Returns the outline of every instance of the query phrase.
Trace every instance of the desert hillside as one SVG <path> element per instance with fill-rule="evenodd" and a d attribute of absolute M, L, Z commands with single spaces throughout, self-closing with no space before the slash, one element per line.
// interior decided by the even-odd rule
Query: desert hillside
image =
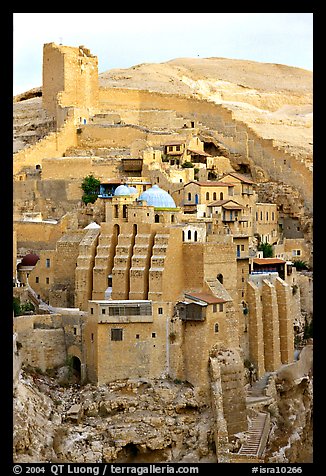
<path fill-rule="evenodd" d="M 144 64 L 137 65 L 127 69 L 112 69 L 99 75 L 100 86 L 139 89 L 145 89 L 173 94 L 191 95 L 216 102 L 232 110 L 235 118 L 244 122 L 262 137 L 273 139 L 276 145 L 283 147 L 304 159 L 312 157 L 312 142 L 313 76 L 312 72 L 302 69 L 284 65 L 220 58 L 179 58 L 164 63 Z"/>

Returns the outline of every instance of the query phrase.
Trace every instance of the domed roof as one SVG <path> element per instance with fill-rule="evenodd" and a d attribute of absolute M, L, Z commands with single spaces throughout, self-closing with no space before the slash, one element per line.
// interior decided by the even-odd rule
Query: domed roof
<path fill-rule="evenodd" d="M 25 255 L 22 260 L 20 264 L 23 266 L 35 266 L 38 260 L 40 259 L 39 256 L 33 253 L 28 253 L 30 254 Z"/>
<path fill-rule="evenodd" d="M 128 186 L 129 189 L 131 194 L 138 194 L 138 192 L 137 188 L 132 186 Z"/>
<path fill-rule="evenodd" d="M 120 185 L 115 189 L 114 196 L 128 196 L 132 193 L 131 192 L 128 186 L 124 185 Z"/>
<path fill-rule="evenodd" d="M 141 194 L 138 200 L 142 200 L 146 201 L 149 206 L 153 206 L 156 208 L 176 208 L 176 205 L 173 199 L 168 192 L 162 189 L 157 185 L 153 185 L 153 186 Z"/>

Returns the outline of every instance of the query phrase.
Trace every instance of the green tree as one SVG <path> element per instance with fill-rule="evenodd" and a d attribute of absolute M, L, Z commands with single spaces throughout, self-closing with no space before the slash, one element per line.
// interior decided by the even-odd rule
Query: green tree
<path fill-rule="evenodd" d="M 266 258 L 273 257 L 273 248 L 271 244 L 267 243 L 260 243 L 258 247 L 258 251 L 263 251 L 263 257 Z"/>
<path fill-rule="evenodd" d="M 82 197 L 82 200 L 85 204 L 90 203 L 94 203 L 96 200 L 98 196 L 99 191 L 100 181 L 97 179 L 92 175 L 87 175 L 83 180 L 81 187 L 84 193 Z"/>
<path fill-rule="evenodd" d="M 185 161 L 182 165 L 182 168 L 193 168 L 194 166 L 194 164 L 193 163 L 189 161 Z"/>
<path fill-rule="evenodd" d="M 22 311 L 19 298 L 14 297 L 13 300 L 13 308 L 14 316 L 18 316 L 22 314 Z"/>

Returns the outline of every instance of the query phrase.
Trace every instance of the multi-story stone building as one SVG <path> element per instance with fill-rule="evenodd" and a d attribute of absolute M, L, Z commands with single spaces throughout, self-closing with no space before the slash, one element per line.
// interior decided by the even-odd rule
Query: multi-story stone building
<path fill-rule="evenodd" d="M 288 284 L 287 262 L 281 259 L 282 267 L 271 271 L 264 262 L 254 261 L 253 236 L 258 233 L 262 242 L 278 243 L 278 221 L 276 204 L 258 203 L 253 180 L 232 171 L 214 181 L 189 180 L 179 187 L 186 173 L 181 172 L 178 187 L 174 186 L 153 148 L 162 148 L 171 165 L 178 166 L 187 161 L 198 163 L 202 168 L 210 156 L 194 132 L 195 121 L 191 121 L 190 139 L 167 140 L 162 132 L 137 129 L 136 125 L 119 127 L 119 117 L 138 118 L 135 104 L 128 111 L 123 90 L 113 99 L 98 88 L 97 59 L 84 47 L 74 48 L 59 46 L 51 43 L 44 46 L 43 81 L 43 105 L 65 129 L 64 137 L 58 136 L 53 154 L 43 156 L 37 148 L 35 160 L 43 163 L 48 178 L 55 173 L 58 159 L 73 178 L 76 166 L 80 175 L 86 170 L 81 168 L 85 163 L 89 174 L 96 166 L 101 172 L 101 185 L 97 202 L 103 218 L 91 226 L 65 228 L 51 249 L 38 250 L 38 259 L 29 271 L 29 284 L 43 300 L 55 308 L 73 308 L 79 314 L 69 332 L 72 344 L 67 351 L 78 360 L 83 379 L 100 384 L 126 378 L 156 378 L 169 377 L 190 382 L 208 403 L 212 375 L 219 375 L 221 391 L 228 395 L 229 401 L 237 400 L 241 408 L 236 425 L 234 412 L 228 402 L 224 404 L 229 435 L 247 428 L 244 392 L 244 359 L 250 361 L 256 368 L 258 377 L 292 361 L 294 357 L 293 328 L 293 273 Z M 65 157 L 65 151 L 79 147 L 86 150 L 118 148 L 112 160 L 107 156 L 97 159 L 95 155 L 79 157 Z M 147 113 L 142 110 L 141 121 L 160 120 L 183 128 L 183 121 L 167 109 L 163 115 L 154 114 L 149 100 Z M 100 124 L 105 101 L 113 101 L 111 123 Z M 234 387 L 230 388 L 226 377 L 229 361 L 225 356 L 235 356 L 236 364 L 232 363 Z M 122 151 L 131 144 L 139 146 L 139 156 L 123 156 Z M 156 179 L 151 181 L 141 174 L 144 160 L 148 171 L 155 174 Z M 21 158 L 20 166 L 29 160 L 28 154 Z M 77 196 L 77 181 L 73 194 Z"/>

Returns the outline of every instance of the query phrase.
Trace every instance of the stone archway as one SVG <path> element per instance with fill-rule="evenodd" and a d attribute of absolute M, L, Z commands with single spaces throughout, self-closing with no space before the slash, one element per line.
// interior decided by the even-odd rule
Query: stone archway
<path fill-rule="evenodd" d="M 85 382 L 86 376 L 86 366 L 84 362 L 83 361 L 81 349 L 77 346 L 76 345 L 72 345 L 68 350 L 68 354 L 70 362 L 72 372 L 75 379 L 78 383 L 82 383 Z"/>
<path fill-rule="evenodd" d="M 81 361 L 78 356 L 73 355 L 71 358 L 73 374 L 78 383 L 81 381 Z"/>

